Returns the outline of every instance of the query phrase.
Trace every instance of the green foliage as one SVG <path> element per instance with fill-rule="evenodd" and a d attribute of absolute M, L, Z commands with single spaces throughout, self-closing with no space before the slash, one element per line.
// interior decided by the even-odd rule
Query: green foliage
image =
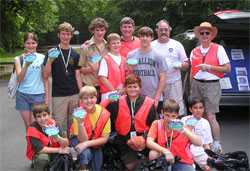
<path fill-rule="evenodd" d="M 1 41 L 0 46 L 9 52 L 12 49 L 13 54 L 15 51 L 15 47 L 19 46 L 24 42 L 22 42 L 24 35 L 28 32 L 42 33 L 46 33 L 54 29 L 54 25 L 58 20 L 57 14 L 58 8 L 53 0 L 31 0 L 33 1 L 27 0 L 7 0 L 5 1 L 1 1 Z"/>

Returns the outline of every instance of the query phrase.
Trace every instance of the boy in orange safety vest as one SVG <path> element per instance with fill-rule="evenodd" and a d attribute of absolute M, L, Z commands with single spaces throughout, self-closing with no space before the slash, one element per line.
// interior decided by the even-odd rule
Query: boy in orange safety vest
<path fill-rule="evenodd" d="M 51 159 L 55 158 L 56 154 L 69 154 L 70 151 L 69 142 L 63 129 L 58 125 L 56 123 L 52 118 L 51 120 L 49 107 L 47 104 L 43 103 L 38 103 L 33 107 L 32 111 L 35 119 L 28 128 L 26 135 L 27 143 L 27 148 L 26 155 L 29 160 L 33 160 L 34 168 L 34 170 L 39 170 L 43 171 L 44 170 L 49 166 Z M 49 125 L 55 126 L 59 126 L 59 134 L 51 136 L 47 135 L 44 130 Z"/>
<path fill-rule="evenodd" d="M 134 74 L 131 74 L 126 77 L 125 82 L 125 88 L 127 95 L 123 95 L 119 100 L 111 102 L 108 99 L 102 102 L 103 106 L 107 102 L 110 104 L 105 108 L 110 111 L 111 115 L 112 125 L 112 131 L 114 127 L 117 133 L 117 137 L 118 145 L 117 143 L 120 153 L 120 157 L 123 162 L 128 170 L 136 169 L 135 168 L 138 162 L 137 157 L 137 151 L 135 151 L 127 145 L 127 141 L 133 137 L 140 136 L 144 135 L 144 132 L 148 132 L 151 124 L 156 119 L 158 115 L 157 116 L 156 110 L 154 106 L 154 100 L 148 97 L 140 95 L 140 91 L 142 86 L 140 77 Z M 144 149 L 141 153 L 146 156 L 148 155 L 148 149 Z"/>
<path fill-rule="evenodd" d="M 125 76 L 125 70 L 126 62 L 125 57 L 120 55 L 119 51 L 121 47 L 121 39 L 119 35 L 115 33 L 112 33 L 108 35 L 107 40 L 108 46 L 110 50 L 109 51 L 106 55 L 104 55 L 100 63 L 99 71 L 98 76 L 99 80 L 101 97 L 101 101 L 107 99 L 110 92 L 117 90 L 120 94 L 124 94 L 125 92 L 124 88 Z"/>
<path fill-rule="evenodd" d="M 93 86 L 84 86 L 80 91 L 79 95 L 80 97 L 80 103 L 81 107 L 79 108 L 86 109 L 87 113 L 85 117 L 81 118 L 73 117 L 73 123 L 70 130 L 71 135 L 70 140 L 72 144 L 75 148 L 77 152 L 81 167 L 82 170 L 101 170 L 102 163 L 103 161 L 103 157 L 101 145 L 106 144 L 109 139 L 111 129 L 110 118 L 110 113 L 104 108 L 96 103 L 97 101 L 97 89 Z"/>
<path fill-rule="evenodd" d="M 190 131 L 189 128 L 173 129 L 169 126 L 170 121 L 178 118 L 179 114 L 179 108 L 180 110 L 179 104 L 175 101 L 171 99 L 168 99 L 164 101 L 162 108 L 162 114 L 164 119 L 157 120 L 153 122 L 150 128 L 149 132 L 147 136 L 147 147 L 151 150 L 149 154 L 149 161 L 159 158 L 161 155 L 165 155 L 166 161 L 172 164 L 172 169 L 175 170 L 196 171 L 193 166 L 193 155 L 190 150 L 190 145 L 192 144 L 199 147 L 202 143 L 199 137 Z M 175 163 L 175 156 L 179 156 L 181 159 L 180 161 Z"/>

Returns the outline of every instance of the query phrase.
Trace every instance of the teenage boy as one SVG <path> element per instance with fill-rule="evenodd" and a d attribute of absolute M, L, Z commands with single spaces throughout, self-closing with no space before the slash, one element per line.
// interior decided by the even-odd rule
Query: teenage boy
<path fill-rule="evenodd" d="M 97 102 L 99 103 L 101 99 L 100 92 L 100 88 L 98 78 L 99 62 L 95 62 L 95 63 L 91 62 L 92 57 L 96 55 L 100 55 L 103 56 L 108 52 L 106 44 L 106 42 L 104 39 L 105 34 L 108 28 L 108 25 L 106 21 L 102 18 L 97 18 L 93 20 L 89 26 L 89 30 L 93 35 L 91 39 L 85 44 L 81 50 L 79 63 L 77 64 L 81 67 L 80 71 L 82 74 L 83 85 L 89 85 L 93 86 L 97 89 L 98 95 Z"/>
<path fill-rule="evenodd" d="M 212 27 L 211 23 L 204 22 L 199 25 L 201 26 L 196 26 L 194 29 L 195 36 L 201 41 L 201 45 L 193 49 L 190 56 L 190 60 L 192 65 L 191 70 L 190 76 L 191 90 L 191 98 L 198 97 L 202 98 L 205 103 L 205 110 L 204 117 L 210 122 L 213 139 L 212 150 L 216 152 L 221 154 L 223 153 L 222 148 L 220 142 L 220 127 L 215 114 L 219 112 L 219 105 L 221 94 L 221 89 L 219 81 L 221 77 L 222 79 L 225 73 L 231 73 L 231 67 L 229 59 L 224 48 L 220 45 L 212 42 L 212 41 L 216 36 L 218 31 L 216 27 Z"/>
<path fill-rule="evenodd" d="M 168 99 L 163 102 L 162 111 L 163 119 L 157 120 L 153 122 L 150 128 L 149 132 L 147 136 L 147 148 L 152 149 L 149 154 L 149 161 L 159 158 L 161 155 L 165 155 L 166 161 L 172 164 L 172 170 L 195 171 L 193 164 L 193 155 L 190 150 L 190 143 L 196 146 L 200 146 L 202 143 L 199 137 L 187 128 L 186 127 L 179 129 L 172 129 L 169 125 L 170 121 L 178 119 L 179 113 L 179 108 L 180 110 L 179 104 L 175 101 L 171 99 Z M 175 162 L 175 156 L 178 156 L 182 159 L 178 162 Z"/>
<path fill-rule="evenodd" d="M 180 106 L 180 112 L 179 116 L 184 115 L 184 107 L 183 98 L 182 87 L 181 74 L 180 70 L 183 69 L 187 69 L 189 65 L 188 64 L 188 59 L 184 48 L 182 44 L 179 42 L 175 40 L 170 38 L 170 33 L 172 29 L 169 24 L 167 20 L 160 20 L 156 25 L 156 31 L 159 39 L 152 41 L 151 45 L 152 45 L 153 50 L 154 49 L 162 55 L 166 61 L 168 66 L 168 69 L 166 73 L 167 76 L 165 86 L 163 92 L 163 100 L 170 99 L 172 99 L 178 102 Z M 173 62 L 174 62 L 177 61 L 181 62 L 181 66 L 173 66 Z"/>
<path fill-rule="evenodd" d="M 98 74 L 100 85 L 101 101 L 107 99 L 110 92 L 114 91 L 118 91 L 121 95 L 125 93 L 124 87 L 125 77 L 125 70 L 126 62 L 125 57 L 120 55 L 119 52 L 121 45 L 120 37 L 117 33 L 112 33 L 108 35 L 107 39 L 107 43 L 110 50 L 109 51 L 106 55 L 104 55 L 100 63 L 99 73 Z"/>
<path fill-rule="evenodd" d="M 74 29 L 71 24 L 65 22 L 60 24 L 58 28 L 58 36 L 60 40 L 60 44 L 56 47 L 60 52 L 59 57 L 55 58 L 48 57 L 48 52 L 46 55 L 44 62 L 43 73 L 43 77 L 45 86 L 46 96 L 46 103 L 49 104 L 50 89 L 49 80 L 50 73 L 52 70 L 52 116 L 59 124 L 63 126 L 64 131 L 68 131 L 73 121 L 72 113 L 74 109 L 78 107 L 78 103 L 79 99 L 78 94 L 82 86 L 82 82 L 78 65 L 79 55 L 74 49 L 70 47 L 70 41 L 73 35 Z"/>
<path fill-rule="evenodd" d="M 34 168 L 34 170 L 44 171 L 49 166 L 51 159 L 55 158 L 56 154 L 69 154 L 70 150 L 68 138 L 67 140 L 66 135 L 59 125 L 56 124 L 55 120 L 51 119 L 50 116 L 50 112 L 49 107 L 47 104 L 43 103 L 39 103 L 35 105 L 34 106 L 32 110 L 35 120 L 28 128 L 26 135 L 27 143 L 27 148 L 26 155 L 29 160 L 33 160 Z M 44 132 L 45 128 L 50 125 L 58 127 L 59 127 L 59 135 L 49 136 Z"/>
<path fill-rule="evenodd" d="M 196 125 L 194 127 L 192 131 L 193 131 L 193 133 L 199 136 L 202 142 L 202 146 L 197 146 L 191 145 L 190 147 L 191 151 L 194 155 L 194 162 L 199 165 L 200 168 L 204 170 L 209 169 L 209 167 L 207 164 L 208 155 L 206 154 L 205 150 L 210 148 L 209 144 L 213 142 L 210 125 L 208 121 L 202 117 L 204 113 L 205 109 L 204 105 L 205 105 L 203 100 L 199 98 L 194 98 L 190 100 L 189 105 L 190 106 L 189 109 L 192 114 L 191 116 L 186 116 L 182 118 L 182 122 L 184 123 L 191 117 L 193 117 L 197 119 L 198 121 Z"/>
<path fill-rule="evenodd" d="M 135 58 L 140 62 L 136 65 L 127 65 L 129 73 L 133 73 L 141 77 L 142 83 L 141 95 L 147 96 L 155 100 L 155 107 L 156 108 L 158 113 L 162 112 L 160 111 L 163 99 L 162 92 L 163 91 L 166 80 L 166 71 L 168 67 L 167 66 L 165 59 L 157 52 L 153 49 L 152 48 L 150 44 L 153 39 L 153 31 L 151 28 L 147 27 L 142 27 L 139 31 L 138 36 L 140 40 L 141 46 L 141 47 L 133 51 L 129 52 L 127 58 Z"/>
<path fill-rule="evenodd" d="M 118 147 L 120 151 L 120 157 L 123 162 L 129 171 L 130 170 L 134 169 L 138 162 L 137 157 L 137 151 L 135 151 L 127 145 L 127 141 L 135 136 L 143 136 L 144 132 L 148 132 L 150 126 L 155 119 L 157 119 L 157 114 L 154 106 L 154 102 L 151 98 L 140 95 L 140 92 L 142 85 L 140 77 L 134 74 L 131 74 L 126 77 L 125 82 L 125 88 L 127 95 L 121 96 L 120 100 L 109 103 L 106 109 L 110 111 L 111 115 L 112 125 L 112 131 L 115 127 L 117 134 Z M 148 149 L 141 151 L 146 156 L 148 156 Z M 109 101 L 107 98 L 102 104 Z"/>
<path fill-rule="evenodd" d="M 119 52 L 122 56 L 127 57 L 128 52 L 129 52 L 136 49 L 140 47 L 140 41 L 137 37 L 133 36 L 133 34 L 135 30 L 135 23 L 133 19 L 129 17 L 124 17 L 120 22 L 120 30 L 122 34 L 121 39 L 121 47 L 120 52 Z"/>
<path fill-rule="evenodd" d="M 104 108 L 96 104 L 97 100 L 97 92 L 94 86 L 84 86 L 80 91 L 80 103 L 81 107 L 87 111 L 87 115 L 83 118 L 78 118 L 74 117 L 74 122 L 71 127 L 71 133 L 70 140 L 72 144 L 75 148 L 78 154 L 80 160 L 81 170 L 87 170 L 87 169 L 95 171 L 96 170 L 100 171 L 103 162 L 102 145 L 108 143 L 109 137 L 111 130 L 110 117 L 110 113 Z"/>

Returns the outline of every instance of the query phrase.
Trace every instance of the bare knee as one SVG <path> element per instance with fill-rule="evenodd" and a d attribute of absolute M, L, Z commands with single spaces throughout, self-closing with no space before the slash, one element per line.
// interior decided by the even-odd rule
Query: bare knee
<path fill-rule="evenodd" d="M 126 164 L 126 168 L 129 170 L 133 170 L 137 164 L 138 162 L 138 160 L 135 161 L 131 163 Z"/>
<path fill-rule="evenodd" d="M 149 153 L 149 161 L 151 161 L 160 157 L 161 154 L 158 152 L 154 150 L 151 150 Z"/>

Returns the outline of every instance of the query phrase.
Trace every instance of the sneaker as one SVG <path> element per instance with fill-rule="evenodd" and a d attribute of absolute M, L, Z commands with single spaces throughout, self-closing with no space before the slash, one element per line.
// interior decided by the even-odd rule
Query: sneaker
<path fill-rule="evenodd" d="M 216 153 L 222 155 L 223 153 L 223 151 L 221 145 L 217 146 L 219 147 L 213 147 L 215 146 L 211 145 L 211 150 Z"/>

